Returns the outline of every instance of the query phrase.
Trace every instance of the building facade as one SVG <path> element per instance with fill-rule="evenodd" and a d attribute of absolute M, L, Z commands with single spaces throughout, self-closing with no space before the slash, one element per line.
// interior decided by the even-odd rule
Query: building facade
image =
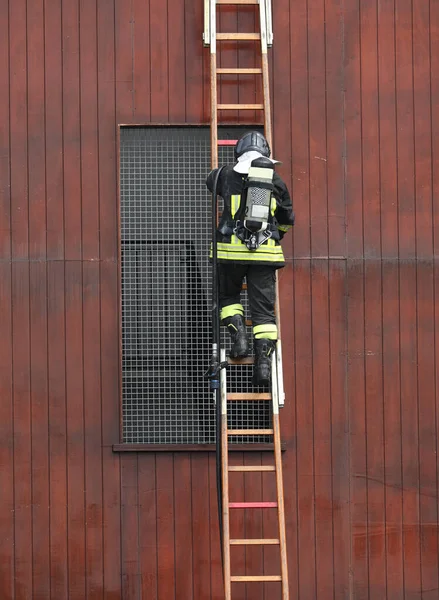
<path fill-rule="evenodd" d="M 223 596 L 216 499 L 215 456 L 211 447 L 136 447 L 124 445 L 121 407 L 120 126 L 209 126 L 209 50 L 203 46 L 203 0 L 3 0 L 0 4 L 0 437 L 0 596 L 2 600 L 132 600 L 220 600 Z M 274 153 L 283 163 L 279 171 L 291 190 L 298 224 L 282 243 L 287 262 L 279 277 L 286 399 L 281 415 L 290 587 L 290 597 L 305 600 L 431 600 L 439 598 L 438 535 L 438 372 L 439 114 L 439 5 L 429 0 L 277 0 L 273 4 L 274 45 L 269 52 Z M 229 7 L 222 16 L 222 30 L 252 30 L 255 24 L 253 7 Z M 253 101 L 257 82 L 250 76 L 237 88 L 225 77 L 219 89 L 223 102 Z M 274 568 L 274 556 L 252 548 L 235 556 L 239 568 Z M 222 46 L 219 61 L 253 61 L 256 52 L 232 42 Z M 279 588 L 252 584 L 237 589 L 236 599 L 275 598 Z M 270 484 L 258 478 L 236 482 L 235 494 L 270 493 Z M 265 451 L 235 452 L 234 460 L 256 465 L 266 460 Z M 259 125 L 259 114 L 230 114 L 229 125 Z M 266 523 L 258 516 L 237 525 L 256 537 Z"/>

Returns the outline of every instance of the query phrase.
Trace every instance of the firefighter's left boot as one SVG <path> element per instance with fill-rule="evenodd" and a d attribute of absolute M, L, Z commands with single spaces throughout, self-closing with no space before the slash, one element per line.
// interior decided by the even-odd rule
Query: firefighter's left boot
<path fill-rule="evenodd" d="M 224 326 L 225 324 L 231 336 L 232 342 L 232 347 L 230 353 L 230 358 L 243 358 L 248 356 L 249 352 L 249 346 L 245 323 L 244 317 L 240 314 L 236 314 L 223 320 Z"/>
<path fill-rule="evenodd" d="M 271 363 L 272 355 L 275 349 L 275 341 L 270 339 L 262 338 L 254 340 L 255 360 L 253 375 L 253 386 L 269 387 L 271 383 Z"/>

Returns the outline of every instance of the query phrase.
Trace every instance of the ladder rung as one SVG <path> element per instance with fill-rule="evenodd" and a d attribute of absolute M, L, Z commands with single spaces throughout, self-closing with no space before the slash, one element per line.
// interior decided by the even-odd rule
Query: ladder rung
<path fill-rule="evenodd" d="M 282 581 L 282 580 L 281 576 L 270 576 L 266 575 L 268 576 L 231 576 L 231 581 L 236 582 L 252 582 L 250 581 L 259 582 L 271 582 Z"/>
<path fill-rule="evenodd" d="M 270 471 L 271 472 L 275 471 L 275 465 L 236 465 L 232 466 L 229 466 L 228 469 L 231 472 L 266 472 Z"/>
<path fill-rule="evenodd" d="M 259 68 L 217 68 L 217 70 L 216 70 L 218 74 L 261 74 L 263 69 Z"/>
<path fill-rule="evenodd" d="M 218 110 L 264 110 L 264 105 L 262 104 L 218 104 L 217 107 Z"/>
<path fill-rule="evenodd" d="M 251 5 L 256 5 L 258 4 L 258 0 L 216 0 L 216 4 L 219 5 L 237 5 L 241 4 L 246 5 L 244 4 Z"/>
<path fill-rule="evenodd" d="M 271 502 L 233 502 L 229 503 L 229 508 L 233 508 L 237 509 L 242 508 L 277 508 L 278 504 L 279 503 L 275 502 L 269 501 Z"/>
<path fill-rule="evenodd" d="M 226 395 L 226 399 L 235 401 L 242 400 L 271 400 L 272 398 L 271 393 L 267 392 L 263 393 L 258 393 L 255 392 L 251 393 L 229 393 Z"/>
<path fill-rule="evenodd" d="M 230 541 L 230 545 L 279 545 L 280 543 L 279 539 L 270 539 L 266 538 L 268 539 L 231 539 Z"/>
<path fill-rule="evenodd" d="M 235 146 L 238 140 L 218 140 L 218 146 Z"/>
<path fill-rule="evenodd" d="M 228 435 L 234 436 L 249 435 L 273 435 L 273 429 L 236 429 L 232 430 L 227 430 Z"/>
<path fill-rule="evenodd" d="M 254 364 L 254 357 L 249 357 L 233 359 L 229 357 L 228 360 L 228 364 L 233 365 L 250 365 Z"/>
<path fill-rule="evenodd" d="M 250 33 L 217 33 L 216 39 L 219 41 L 233 40 L 238 41 L 245 41 L 260 40 L 260 33 Z"/>
<path fill-rule="evenodd" d="M 228 429 L 227 434 L 231 436 L 235 436 L 256 435 L 254 436 L 261 435 L 273 435 L 273 429 L 232 429 L 234 430 L 229 430 Z"/>

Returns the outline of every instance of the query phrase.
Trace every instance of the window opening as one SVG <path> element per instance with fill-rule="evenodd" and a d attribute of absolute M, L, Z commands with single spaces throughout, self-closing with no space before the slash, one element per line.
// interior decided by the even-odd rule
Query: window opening
<path fill-rule="evenodd" d="M 211 326 L 210 267 L 208 261 L 211 221 L 211 199 L 204 182 L 210 167 L 210 133 L 207 127 L 144 127 L 122 126 L 120 132 L 120 235 L 122 334 L 122 420 L 123 442 L 133 444 L 213 444 L 215 440 L 215 418 L 211 392 L 204 374 L 208 367 L 211 348 Z M 230 405 L 229 418 L 231 426 L 238 427 L 241 422 L 247 427 L 267 427 L 267 402 L 243 401 Z M 233 370 L 236 375 L 228 377 L 228 390 L 233 391 L 251 391 L 250 370 L 244 367 Z M 221 130 L 222 139 L 237 139 L 246 129 L 232 127 Z M 233 162 L 233 147 L 220 147 L 220 163 Z M 236 439 L 235 443 L 263 443 L 270 440 L 265 436 Z M 229 339 L 223 331 L 224 346 L 229 349 Z"/>

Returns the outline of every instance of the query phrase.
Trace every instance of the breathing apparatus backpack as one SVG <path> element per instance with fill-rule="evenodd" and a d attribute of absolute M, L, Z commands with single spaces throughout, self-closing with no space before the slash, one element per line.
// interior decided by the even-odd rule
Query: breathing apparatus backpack
<path fill-rule="evenodd" d="M 272 237 L 272 229 L 269 225 L 269 221 L 271 206 L 272 193 L 274 189 L 273 179 L 274 171 L 272 162 L 263 156 L 252 161 L 251 165 L 245 185 L 241 205 L 244 203 L 243 219 L 236 221 L 235 234 L 246 246 L 251 251 L 257 250 L 261 244 Z"/>

